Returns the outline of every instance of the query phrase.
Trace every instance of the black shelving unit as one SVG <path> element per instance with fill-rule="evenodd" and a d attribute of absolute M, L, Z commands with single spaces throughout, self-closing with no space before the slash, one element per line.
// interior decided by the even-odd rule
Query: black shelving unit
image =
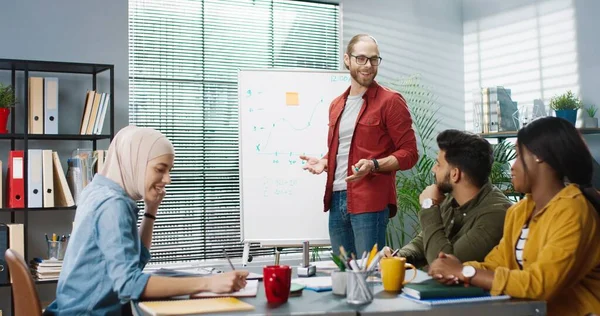
<path fill-rule="evenodd" d="M 517 136 L 517 131 L 507 131 L 505 132 L 484 133 L 480 134 L 480 135 L 485 138 L 495 138 L 499 140 L 500 141 L 504 140 L 508 138 L 516 138 Z M 596 134 L 600 134 L 600 128 L 578 128 L 579 132 L 584 135 Z"/>
<path fill-rule="evenodd" d="M 24 164 L 28 158 L 28 141 L 33 140 L 74 141 L 91 141 L 93 150 L 97 150 L 97 140 L 112 140 L 114 133 L 114 65 L 104 64 L 61 62 L 31 60 L 0 59 L 0 71 L 11 71 L 11 85 L 16 88 L 17 80 L 17 73 L 22 71 L 23 89 L 24 93 L 18 105 L 11 110 L 11 126 L 9 134 L 0 134 L 0 142 L 10 141 L 10 149 L 15 151 L 17 142 L 22 142 L 24 154 Z M 29 127 L 28 123 L 28 105 L 29 77 L 32 72 L 90 75 L 92 79 L 91 90 L 97 90 L 97 75 L 102 73 L 109 72 L 110 97 L 109 104 L 109 117 L 110 131 L 108 135 L 50 134 L 28 134 Z M 24 228 L 25 258 L 28 263 L 28 218 L 30 213 L 45 212 L 58 212 L 75 209 L 76 207 L 27 208 L 16 209 L 6 208 L 0 208 L 0 213 L 11 213 L 11 224 L 16 222 L 15 213 L 23 213 Z M 23 111 L 22 131 L 16 131 L 16 115 L 18 111 Z M 39 281 L 35 284 L 52 284 L 58 281 Z M 26 166 L 23 170 L 24 179 L 28 178 Z M 0 284 L 0 287 L 10 287 L 11 283 L 6 284 Z M 27 181 L 24 181 L 25 191 L 28 192 Z M 82 97 L 81 106 L 85 106 Z M 24 203 L 27 203 L 26 194 Z M 10 309 L 15 309 L 13 304 Z M 83 90 L 81 96 L 85 95 Z"/>
<path fill-rule="evenodd" d="M 53 140 L 76 141 L 85 141 L 87 140 L 94 141 L 105 139 L 111 139 L 112 135 L 89 135 L 67 134 L 58 135 L 42 134 L 27 134 L 29 135 L 21 134 L 0 134 L 0 139 L 5 139 L 24 140 L 26 136 L 30 140 Z"/>

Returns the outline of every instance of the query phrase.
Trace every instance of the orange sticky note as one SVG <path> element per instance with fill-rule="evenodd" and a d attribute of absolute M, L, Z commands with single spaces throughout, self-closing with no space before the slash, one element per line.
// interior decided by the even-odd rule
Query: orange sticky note
<path fill-rule="evenodd" d="M 286 105 L 289 106 L 295 106 L 299 105 L 299 97 L 297 92 L 286 92 Z"/>

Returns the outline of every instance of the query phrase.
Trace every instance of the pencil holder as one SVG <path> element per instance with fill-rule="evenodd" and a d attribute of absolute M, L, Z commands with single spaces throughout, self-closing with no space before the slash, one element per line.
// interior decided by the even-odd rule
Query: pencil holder
<path fill-rule="evenodd" d="M 47 259 L 54 260 L 58 260 L 59 258 L 61 243 L 60 241 L 53 241 L 49 240 L 48 242 L 47 240 Z"/>
<path fill-rule="evenodd" d="M 355 305 L 360 305 L 364 304 L 371 303 L 373 299 L 373 284 L 366 281 L 371 272 L 359 271 L 346 271 L 347 279 L 347 303 Z"/>
<path fill-rule="evenodd" d="M 59 248 L 58 255 L 57 259 L 59 260 L 63 260 L 64 258 L 68 243 L 68 240 L 63 240 L 65 241 L 59 241 Z"/>

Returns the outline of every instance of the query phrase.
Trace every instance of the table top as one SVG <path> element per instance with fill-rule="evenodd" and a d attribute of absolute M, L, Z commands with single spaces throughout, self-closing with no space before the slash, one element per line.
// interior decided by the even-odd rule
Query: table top
<path fill-rule="evenodd" d="M 267 303 L 263 285 L 260 281 L 257 297 L 239 299 L 254 306 L 254 311 L 248 311 L 226 314 L 231 315 L 321 315 L 411 315 L 439 315 L 443 309 L 443 315 L 484 315 L 488 316 L 503 315 L 546 315 L 546 303 L 541 301 L 516 300 L 459 304 L 440 306 L 430 306 L 413 302 L 400 297 L 398 293 L 389 293 L 385 291 L 380 283 L 374 285 L 374 300 L 369 304 L 357 306 L 346 303 L 345 297 L 335 295 L 330 291 L 320 292 L 304 289 L 302 295 L 289 298 L 287 303 L 276 305 Z M 425 272 L 419 270 L 415 283 L 429 278 Z M 246 267 L 250 272 L 262 273 L 262 267 L 252 267 Z M 296 270 L 294 266 L 293 271 L 296 278 Z M 138 308 L 137 312 L 144 315 Z M 221 313 L 213 315 L 224 315 Z"/>

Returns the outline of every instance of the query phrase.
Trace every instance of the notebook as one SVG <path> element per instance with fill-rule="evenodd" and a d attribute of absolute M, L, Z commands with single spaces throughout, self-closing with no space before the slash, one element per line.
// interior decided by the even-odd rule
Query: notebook
<path fill-rule="evenodd" d="M 492 296 L 486 293 L 484 296 L 468 297 L 457 297 L 437 299 L 417 299 L 410 296 L 405 293 L 401 293 L 400 297 L 417 303 L 432 306 L 453 304 L 464 303 L 482 302 L 489 301 L 497 301 L 506 300 L 510 299 L 510 296 L 506 295 Z"/>
<path fill-rule="evenodd" d="M 148 301 L 139 303 L 139 307 L 145 312 L 153 316 L 164 315 L 177 315 L 200 314 L 222 312 L 245 311 L 255 310 L 253 306 L 238 299 L 231 297 L 225 298 L 217 298 L 199 299 L 181 300 L 159 301 Z"/>
<path fill-rule="evenodd" d="M 466 297 L 483 296 L 487 293 L 482 289 L 474 286 L 466 287 L 462 284 L 448 286 L 440 283 L 432 278 L 424 281 L 416 283 L 410 283 L 405 285 L 402 291 L 413 298 L 420 299 L 424 299 L 460 297 Z"/>
<path fill-rule="evenodd" d="M 154 275 L 170 277 L 189 277 L 208 276 L 216 274 L 222 273 L 222 271 L 212 268 L 191 267 L 189 268 L 181 268 L 177 269 L 161 268 L 155 270 L 151 272 Z M 246 279 L 249 280 L 262 280 L 264 275 L 250 272 Z"/>
<path fill-rule="evenodd" d="M 202 292 L 190 295 L 190 298 L 194 298 L 217 297 L 255 297 L 258 292 L 258 280 L 248 280 L 245 288 L 242 289 L 236 292 L 230 293 L 219 293 L 221 294 L 210 292 Z"/>

